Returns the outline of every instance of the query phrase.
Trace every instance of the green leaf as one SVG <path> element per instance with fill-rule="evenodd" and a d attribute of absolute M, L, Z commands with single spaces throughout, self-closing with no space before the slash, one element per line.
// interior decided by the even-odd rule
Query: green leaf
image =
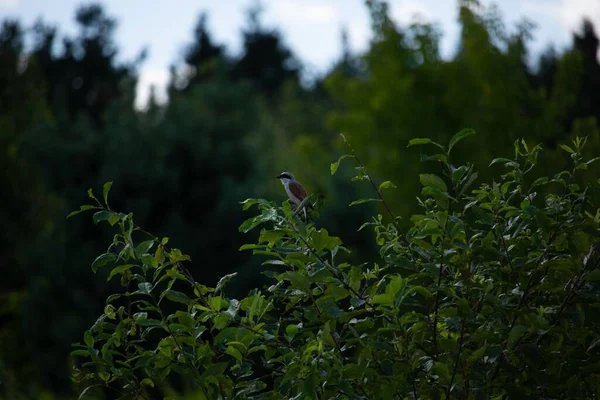
<path fill-rule="evenodd" d="M 103 185 L 103 195 L 104 201 L 108 208 L 108 200 L 107 202 L 109 192 L 112 186 L 113 182 L 111 181 L 107 182 Z"/>
<path fill-rule="evenodd" d="M 505 166 L 518 166 L 518 162 L 517 164 L 515 161 L 505 158 L 496 158 L 492 160 L 492 162 L 488 165 L 491 166 L 497 163 L 505 163 Z"/>
<path fill-rule="evenodd" d="M 294 324 L 291 324 L 286 327 L 286 335 L 290 337 L 290 339 L 294 337 L 297 334 L 298 330 L 298 326 Z"/>
<path fill-rule="evenodd" d="M 93 348 L 94 344 L 95 343 L 94 338 L 89 330 L 86 330 L 84 333 L 84 341 L 86 345 L 90 348 Z"/>
<path fill-rule="evenodd" d="M 115 213 L 109 217 L 108 221 L 111 226 L 113 226 L 121 220 L 121 216 Z"/>
<path fill-rule="evenodd" d="M 409 147 L 417 145 L 422 145 L 432 143 L 431 139 L 427 138 L 414 138 L 410 140 L 407 147 Z"/>
<path fill-rule="evenodd" d="M 263 222 L 264 222 L 262 216 L 258 216 L 245 220 L 238 228 L 239 232 L 247 233 L 248 232 Z"/>
<path fill-rule="evenodd" d="M 440 162 L 447 163 L 447 156 L 444 154 L 435 154 L 431 155 L 421 154 L 420 162 L 432 161 L 436 161 Z"/>
<path fill-rule="evenodd" d="M 341 310 L 333 299 L 329 297 L 322 297 L 317 299 L 316 303 L 319 308 L 324 312 L 328 314 L 331 318 L 336 318 L 342 315 L 343 311 Z"/>
<path fill-rule="evenodd" d="M 145 294 L 149 294 L 151 292 L 152 288 L 152 284 L 149 282 L 143 282 L 138 284 L 138 289 L 139 293 Z"/>
<path fill-rule="evenodd" d="M 571 154 L 575 153 L 575 152 L 571 147 L 567 145 L 562 144 L 561 143 L 560 148 Z"/>
<path fill-rule="evenodd" d="M 517 340 L 521 338 L 523 334 L 527 331 L 526 327 L 522 325 L 515 325 L 509 334 L 508 341 L 508 349 L 512 349 Z"/>
<path fill-rule="evenodd" d="M 587 348 L 586 352 L 588 352 L 593 349 L 599 345 L 600 345 L 600 337 L 590 344 L 591 345 Z"/>
<path fill-rule="evenodd" d="M 441 178 L 434 174 L 420 174 L 420 181 L 423 186 L 428 187 L 432 187 L 442 192 L 447 192 L 447 186 L 443 180 Z"/>
<path fill-rule="evenodd" d="M 453 138 L 451 139 L 449 145 L 448 152 L 449 154 L 452 149 L 458 142 L 466 137 L 476 134 L 475 130 L 471 129 L 472 128 L 468 128 L 462 130 L 455 134 Z"/>
<path fill-rule="evenodd" d="M 100 209 L 101 207 L 90 205 L 82 205 L 79 210 L 76 210 L 68 214 L 66 218 L 68 218 L 67 219 L 84 211 L 94 209 Z"/>
<path fill-rule="evenodd" d="M 480 360 L 484 355 L 487 349 L 487 344 L 484 344 L 483 346 L 476 350 L 468 357 L 467 361 L 470 365 L 471 364 Z"/>
<path fill-rule="evenodd" d="M 533 187 L 539 186 L 542 185 L 547 184 L 549 181 L 548 177 L 541 177 L 537 179 L 530 185 Z"/>
<path fill-rule="evenodd" d="M 379 187 L 379 191 L 383 190 L 381 189 L 393 188 L 397 188 L 396 184 L 395 186 L 391 181 L 385 181 L 381 183 Z"/>
<path fill-rule="evenodd" d="M 391 295 L 387 293 L 381 293 L 383 294 L 378 294 L 374 296 L 371 302 L 373 304 L 392 305 L 394 301 L 394 297 Z"/>
<path fill-rule="evenodd" d="M 91 267 L 94 273 L 95 273 L 99 270 L 98 269 L 117 259 L 117 255 L 113 253 L 104 253 L 96 258 L 92 264 Z"/>
<path fill-rule="evenodd" d="M 209 298 L 208 302 L 211 308 L 212 308 L 216 311 L 220 311 L 221 309 L 222 304 L 222 300 L 221 296 L 215 296 L 210 298 Z"/>
<path fill-rule="evenodd" d="M 136 265 L 132 264 L 125 264 L 127 265 L 122 265 L 112 269 L 107 279 L 107 281 L 109 281 L 116 275 L 121 274 L 126 271 L 134 267 Z"/>
<path fill-rule="evenodd" d="M 355 156 L 348 154 L 346 154 L 339 157 L 338 160 L 330 165 L 330 169 L 331 175 L 334 175 L 337 171 L 339 167 L 341 161 L 346 158 L 350 157 L 354 157 Z"/>
<path fill-rule="evenodd" d="M 138 324 L 142 326 L 157 326 L 161 324 L 161 321 L 154 319 L 148 319 L 148 315 L 147 312 L 138 312 L 133 315 L 133 320 Z"/>
<path fill-rule="evenodd" d="M 154 382 L 149 378 L 145 378 L 141 381 L 141 385 L 143 386 L 147 386 L 154 387 Z"/>
<path fill-rule="evenodd" d="M 276 242 L 280 241 L 286 234 L 286 232 L 282 230 L 270 230 L 262 229 L 259 238 L 259 243 L 267 242 L 269 246 L 273 246 Z"/>
<path fill-rule="evenodd" d="M 220 291 L 223 290 L 230 280 L 234 278 L 237 274 L 237 272 L 233 272 L 235 273 L 228 274 L 222 277 L 218 282 L 215 289 L 215 293 Z"/>
<path fill-rule="evenodd" d="M 225 352 L 230 355 L 234 357 L 237 361 L 242 361 L 243 359 L 243 357 L 241 353 L 238 349 L 233 346 L 229 345 L 226 350 Z"/>
<path fill-rule="evenodd" d="M 138 258 L 141 258 L 142 255 L 146 253 L 152 248 L 154 244 L 154 240 L 146 240 L 139 244 L 135 249 L 135 253 Z"/>
<path fill-rule="evenodd" d="M 87 192 L 88 196 L 92 199 L 96 201 L 99 205 L 101 204 L 98 200 L 93 193 L 92 188 L 89 188 Z"/>
<path fill-rule="evenodd" d="M 434 362 L 431 372 L 432 372 L 439 376 L 440 380 L 445 383 L 449 383 L 451 379 L 448 366 L 447 364 L 440 362 Z"/>
<path fill-rule="evenodd" d="M 244 244 L 237 250 L 240 251 L 257 249 L 261 249 L 265 248 L 265 245 L 249 244 Z"/>
<path fill-rule="evenodd" d="M 599 160 L 600 160 L 600 157 L 597 157 L 593 158 L 586 162 L 587 165 L 589 165 Z"/>
<path fill-rule="evenodd" d="M 311 236 L 313 245 L 316 251 L 318 252 L 322 250 L 332 250 L 333 248 L 342 244 L 342 241 L 337 237 L 333 236 L 329 236 L 328 231 L 324 228 L 314 232 Z"/>
<path fill-rule="evenodd" d="M 202 373 L 201 377 L 202 379 L 214 376 L 219 376 L 223 375 L 229 364 L 229 363 L 225 362 L 221 362 L 213 365 L 209 367 Z"/>
<path fill-rule="evenodd" d="M 90 390 L 96 387 L 103 386 L 103 384 L 97 384 L 86 387 L 82 392 L 81 392 L 78 398 L 78 400 L 83 400 L 84 398 Z"/>
<path fill-rule="evenodd" d="M 600 281 L 600 269 L 596 269 L 592 271 L 587 275 L 586 279 L 593 282 L 597 282 Z"/>
<path fill-rule="evenodd" d="M 365 203 L 372 202 L 381 202 L 381 200 L 379 199 L 372 198 L 369 198 L 365 199 L 361 199 L 354 201 L 349 204 L 349 206 L 353 206 Z"/>
<path fill-rule="evenodd" d="M 109 211 L 103 210 L 104 211 L 99 211 L 94 214 L 93 216 L 93 220 L 95 224 L 97 224 L 101 221 L 108 221 L 112 215 L 114 215 L 113 211 Z"/>
<path fill-rule="evenodd" d="M 165 293 L 165 297 L 171 301 L 181 303 L 186 305 L 190 303 L 190 298 L 185 294 L 181 292 L 173 290 L 167 290 Z"/>
<path fill-rule="evenodd" d="M 260 203 L 261 199 L 259 199 L 249 198 L 244 201 L 239 203 L 243 205 L 242 209 L 245 210 L 249 209 L 252 206 L 256 204 Z"/>

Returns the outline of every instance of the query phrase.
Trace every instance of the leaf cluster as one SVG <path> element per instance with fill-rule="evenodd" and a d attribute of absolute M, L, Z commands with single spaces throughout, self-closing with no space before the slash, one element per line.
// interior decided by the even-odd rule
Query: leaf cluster
<path fill-rule="evenodd" d="M 577 174 L 594 162 L 581 156 L 587 139 L 577 137 L 570 146 L 561 146 L 571 156 L 572 168 L 550 177 L 531 178 L 543 147 L 516 140 L 513 158 L 494 158 L 489 168 L 504 168 L 493 182 L 479 184 L 472 164 L 453 165 L 450 151 L 463 139 L 476 133 L 472 130 L 462 130 L 446 146 L 425 138 L 412 139 L 408 144 L 434 146 L 438 153 L 422 155 L 422 161 L 438 163 L 439 173 L 420 174 L 421 194 L 416 200 L 423 211 L 410 217 L 411 228 L 403 233 L 381 191 L 396 187 L 391 182 L 375 183 L 353 149 L 330 166 L 333 175 L 344 158 L 356 161 L 357 181 L 368 181 L 378 197 L 354 202 L 350 206 L 373 200 L 383 204 L 390 218 L 378 215 L 361 227 L 374 229 L 380 258 L 357 266 L 347 262 L 349 251 L 340 239 L 295 213 L 288 201 L 280 205 L 264 199 L 246 199 L 241 208 L 259 212 L 241 224 L 240 231 L 260 230 L 258 241 L 240 248 L 264 259 L 265 272 L 273 284 L 242 299 L 227 298 L 223 289 L 236 275 L 226 275 L 213 289 L 196 283 L 186 268 L 189 257 L 135 225 L 132 215 L 113 212 L 106 202 L 111 183 L 105 184 L 102 203 L 89 191 L 96 204 L 84 206 L 78 212 L 94 209 L 94 222 L 106 222 L 119 229 L 107 251 L 94 261 L 92 269 L 110 268 L 108 279 L 120 277 L 124 290 L 109 297 L 103 313 L 71 354 L 84 361 L 72 377 L 114 391 L 120 398 L 148 398 L 177 374 L 191 383 L 199 398 L 264 399 L 524 398 L 592 398 L 597 395 L 600 380 L 599 345 L 600 244 L 598 237 L 600 210 L 588 194 L 590 188 L 577 185 Z"/>

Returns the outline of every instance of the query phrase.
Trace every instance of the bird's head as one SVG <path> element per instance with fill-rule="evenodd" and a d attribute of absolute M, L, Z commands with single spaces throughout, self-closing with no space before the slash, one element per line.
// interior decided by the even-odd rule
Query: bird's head
<path fill-rule="evenodd" d="M 294 176 L 291 173 L 287 172 L 282 172 L 281 174 L 276 177 L 276 178 L 281 180 L 281 182 L 285 184 L 286 183 L 290 181 L 295 180 Z"/>

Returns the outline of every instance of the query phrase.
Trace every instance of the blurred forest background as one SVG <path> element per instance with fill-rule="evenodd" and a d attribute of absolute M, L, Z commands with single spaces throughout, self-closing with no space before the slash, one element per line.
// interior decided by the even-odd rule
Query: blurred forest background
<path fill-rule="evenodd" d="M 212 37 L 204 14 L 190 33 L 184 65 L 174 65 L 168 89 L 169 103 L 160 105 L 152 98 L 144 111 L 133 107 L 140 58 L 123 64 L 115 61 L 120 45 L 114 41 L 115 20 L 98 5 L 83 5 L 73 13 L 80 31 L 68 37 L 46 22 L 27 27 L 14 20 L 3 20 L 0 33 L 0 190 L 0 399 L 72 398 L 75 390 L 69 379 L 71 343 L 78 342 L 103 308 L 105 299 L 117 283 L 106 284 L 106 274 L 93 275 L 89 265 L 105 248 L 111 234 L 84 216 L 65 220 L 68 213 L 87 201 L 86 190 L 93 186 L 97 192 L 105 181 L 115 181 L 111 195 L 113 209 L 134 213 L 139 224 L 155 234 L 170 237 L 170 243 L 192 256 L 191 270 L 198 280 L 213 285 L 224 273 L 239 272 L 230 287 L 230 296 L 243 295 L 251 288 L 265 284 L 259 260 L 236 250 L 250 239 L 236 229 L 245 217 L 238 202 L 250 197 L 263 197 L 280 202 L 286 198 L 276 175 L 285 169 L 293 172 L 311 191 L 326 194 L 326 205 L 318 222 L 334 235 L 341 235 L 357 259 L 367 259 L 375 253 L 372 236 L 356 229 L 378 209 L 369 206 L 347 207 L 370 188 L 347 180 L 354 172 L 347 165 L 332 179 L 328 165 L 346 150 L 338 134 L 343 131 L 378 180 L 392 180 L 399 188 L 388 192 L 390 203 L 406 225 L 411 212 L 415 212 L 419 186 L 417 172 L 430 167 L 420 164 L 418 150 L 405 148 L 410 138 L 427 136 L 445 142 L 461 128 L 472 127 L 479 133 L 456 149 L 456 157 L 475 160 L 483 178 L 490 175 L 486 164 L 494 157 L 511 157 L 513 140 L 522 137 L 529 143 L 544 143 L 541 169 L 558 170 L 568 161 L 557 146 L 575 135 L 588 136 L 587 152 L 600 154 L 600 67 L 597 56 L 599 40 L 592 24 L 584 20 L 569 49 L 561 52 L 549 48 L 532 67 L 527 61 L 533 26 L 525 22 L 515 29 L 506 28 L 495 9 L 459 0 L 461 37 L 454 57 L 444 60 L 439 53 L 440 31 L 428 24 L 398 26 L 390 20 L 384 3 L 367 0 L 374 36 L 365 54 L 353 54 L 342 36 L 343 49 L 334 68 L 309 85 L 301 84 L 302 65 L 277 31 L 263 27 L 258 10 L 249 10 L 241 53 L 231 57 Z M 24 48 L 26 39 L 35 43 L 31 50 Z"/>

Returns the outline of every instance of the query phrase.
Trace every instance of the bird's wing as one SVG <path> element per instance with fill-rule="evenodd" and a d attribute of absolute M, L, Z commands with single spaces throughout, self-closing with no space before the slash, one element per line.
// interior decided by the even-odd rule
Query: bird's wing
<path fill-rule="evenodd" d="M 294 181 L 291 181 L 288 186 L 291 193 L 295 196 L 301 201 L 305 199 L 307 195 L 306 191 L 302 185 L 298 182 Z"/>

